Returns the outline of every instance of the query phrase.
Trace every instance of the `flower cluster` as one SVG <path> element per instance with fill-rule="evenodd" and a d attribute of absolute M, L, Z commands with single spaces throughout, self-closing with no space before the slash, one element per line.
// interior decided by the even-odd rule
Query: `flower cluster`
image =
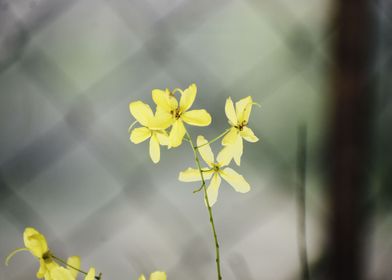
<path fill-rule="evenodd" d="M 172 148 L 180 146 L 184 139 L 191 143 L 193 149 L 199 153 L 208 166 L 204 168 L 189 168 L 179 173 L 179 181 L 190 182 L 199 181 L 210 180 L 207 192 L 210 207 L 216 202 L 222 178 L 232 186 L 237 192 L 244 193 L 250 191 L 250 186 L 244 177 L 228 166 L 233 158 L 236 164 L 240 165 L 243 148 L 243 139 L 249 142 L 258 142 L 257 138 L 248 126 L 252 106 L 255 104 L 250 96 L 240 100 L 234 104 L 230 97 L 226 100 L 225 111 L 230 127 L 218 137 L 209 142 L 201 135 L 197 137 L 197 146 L 194 145 L 185 125 L 202 126 L 208 126 L 211 122 L 211 115 L 205 109 L 189 110 L 195 100 L 197 92 L 196 84 L 192 84 L 187 89 L 183 90 L 177 88 L 172 91 L 156 89 L 152 90 L 152 98 L 156 106 L 155 114 L 149 106 L 141 101 L 136 101 L 129 104 L 130 112 L 136 120 L 131 126 L 138 122 L 141 126 L 130 131 L 130 139 L 133 143 L 138 144 L 150 138 L 149 153 L 153 162 L 158 163 L 160 159 L 160 145 Z M 209 144 L 221 138 L 223 147 L 215 159 Z M 176 92 L 180 94 L 179 100 L 175 97 Z"/>
<path fill-rule="evenodd" d="M 25 247 L 13 251 L 6 259 L 6 265 L 9 261 L 17 252 L 24 251 L 29 251 L 32 255 L 38 259 L 40 264 L 38 272 L 36 273 L 36 277 L 40 279 L 44 278 L 46 280 L 75 280 L 77 277 L 79 272 L 82 272 L 86 275 L 84 279 L 87 280 L 93 280 L 95 277 L 95 268 L 91 267 L 87 273 L 80 270 L 81 260 L 80 262 L 80 257 L 76 256 L 69 257 L 66 262 L 57 257 L 49 250 L 46 239 L 41 233 L 32 227 L 29 227 L 24 230 L 23 237 Z M 59 263 L 65 264 L 65 267 L 61 266 Z"/>
<path fill-rule="evenodd" d="M 130 139 L 133 143 L 138 144 L 150 138 L 150 146 L 149 151 L 151 159 L 154 163 L 158 163 L 160 159 L 160 145 L 168 146 L 168 148 L 180 146 L 186 133 L 184 123 L 196 126 L 208 126 L 211 122 L 211 115 L 205 110 L 189 110 L 195 99 L 197 91 L 196 85 L 192 83 L 186 90 L 176 89 L 172 92 L 167 89 L 163 90 L 156 89 L 152 91 L 152 98 L 156 106 L 155 115 L 149 105 L 141 101 L 131 102 L 129 106 L 130 111 L 136 120 L 142 127 L 136 128 L 131 131 Z M 179 103 L 174 95 L 175 92 L 181 92 L 181 97 Z M 165 130 L 172 127 L 169 133 Z"/>
<path fill-rule="evenodd" d="M 243 152 L 243 140 L 250 142 L 255 142 L 259 140 L 248 126 L 250 114 L 254 103 L 250 96 L 243 98 L 234 104 L 230 97 L 226 100 L 225 113 L 228 119 L 229 127 L 217 137 L 209 141 L 202 135 L 198 135 L 195 146 L 193 140 L 187 129 L 187 125 L 204 127 L 210 125 L 212 119 L 210 114 L 204 109 L 190 110 L 196 98 L 197 88 L 195 84 L 191 84 L 187 89 L 183 90 L 177 88 L 172 91 L 156 89 L 152 91 L 152 99 L 156 106 L 154 113 L 149 105 L 141 101 L 136 101 L 129 104 L 130 113 L 137 120 L 129 127 L 130 139 L 133 143 L 138 144 L 149 139 L 149 155 L 154 163 L 158 163 L 160 159 L 160 146 L 165 146 L 169 149 L 179 147 L 185 138 L 192 148 L 195 160 L 196 168 L 190 167 L 179 173 L 179 180 L 185 182 L 192 182 L 201 181 L 201 187 L 194 192 L 204 190 L 204 199 L 207 206 L 215 244 L 217 274 L 218 280 L 222 279 L 220 265 L 219 246 L 212 213 L 211 206 L 216 203 L 222 178 L 238 192 L 243 193 L 250 191 L 250 185 L 243 177 L 229 166 L 232 160 L 239 166 Z M 91 267 L 88 272 L 81 270 L 81 262 L 78 256 L 69 257 L 67 261 L 62 260 L 50 251 L 45 237 L 38 231 L 31 227 L 27 227 L 23 233 L 24 247 L 13 251 L 6 259 L 6 265 L 17 252 L 28 251 L 39 260 L 39 269 L 36 275 L 38 279 L 53 280 L 76 280 L 79 273 L 85 274 L 84 280 L 101 280 L 101 274 L 96 276 L 95 268 Z M 167 280 L 166 272 L 156 271 L 150 274 L 149 280 Z M 222 147 L 216 157 L 212 151 L 210 144 L 222 138 Z M 206 163 L 205 167 L 201 166 L 199 155 Z M 147 280 L 143 274 L 137 280 Z M 179 99 L 175 97 L 176 92 L 180 95 Z M 210 180 L 207 187 L 206 180 Z M 139 127 L 133 128 L 138 123 Z"/>
<path fill-rule="evenodd" d="M 85 280 L 101 279 L 101 273 L 99 276 L 95 276 L 95 268 L 91 267 L 88 272 L 85 272 L 80 269 L 81 265 L 80 257 L 76 256 L 69 257 L 66 262 L 57 257 L 49 250 L 45 236 L 35 229 L 31 227 L 25 229 L 23 236 L 25 247 L 17 249 L 10 253 L 6 260 L 6 264 L 7 266 L 10 260 L 17 252 L 24 251 L 28 251 L 39 260 L 40 266 L 36 276 L 40 279 L 44 278 L 46 280 L 76 280 L 79 272 L 80 272 L 86 275 L 84 279 Z M 149 280 L 167 280 L 166 273 L 159 271 L 151 273 Z M 143 274 L 137 280 L 147 280 Z M 65 267 L 61 266 L 61 263 L 66 265 Z"/>

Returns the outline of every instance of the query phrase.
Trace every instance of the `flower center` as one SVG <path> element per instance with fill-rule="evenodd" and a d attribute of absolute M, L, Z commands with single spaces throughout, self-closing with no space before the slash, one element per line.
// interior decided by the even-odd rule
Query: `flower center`
<path fill-rule="evenodd" d="M 214 172 L 218 172 L 220 169 L 219 165 L 214 163 L 212 167 L 212 168 Z"/>
<path fill-rule="evenodd" d="M 243 121 L 235 126 L 234 127 L 238 129 L 240 131 L 242 131 L 244 127 L 248 126 L 247 125 L 247 121 L 243 120 L 245 121 Z"/>
<path fill-rule="evenodd" d="M 52 256 L 50 251 L 45 252 L 42 256 L 42 260 L 43 259 L 45 263 L 48 263 L 52 261 Z"/>
<path fill-rule="evenodd" d="M 182 111 L 181 113 L 180 108 L 175 109 L 177 110 L 171 110 L 170 112 L 173 118 L 175 119 L 179 119 L 181 117 Z"/>

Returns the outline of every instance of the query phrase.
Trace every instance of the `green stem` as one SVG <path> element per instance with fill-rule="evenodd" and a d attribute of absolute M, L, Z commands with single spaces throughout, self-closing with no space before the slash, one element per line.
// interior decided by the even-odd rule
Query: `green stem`
<path fill-rule="evenodd" d="M 297 218 L 298 220 L 297 229 L 298 247 L 301 267 L 302 277 L 303 280 L 310 280 L 310 275 L 307 252 L 306 231 L 306 163 L 307 159 L 306 157 L 307 135 L 307 128 L 305 124 L 301 124 L 298 129 L 298 135 L 297 166 Z"/>
<path fill-rule="evenodd" d="M 218 280 L 222 280 L 222 278 L 220 266 L 220 260 L 219 245 L 216 231 L 212 212 L 212 209 L 210 205 L 207 193 L 207 190 L 205 181 L 198 154 L 198 149 L 199 147 L 193 145 L 193 143 L 192 139 L 189 134 L 186 130 L 186 134 L 188 138 L 194 154 L 194 158 L 200 174 L 202 182 L 202 184 L 201 188 L 203 188 L 204 192 L 205 201 L 207 206 L 211 225 L 214 239 L 215 246 L 216 260 L 216 265 Z M 228 130 L 224 133 L 219 136 L 222 137 L 226 132 L 227 134 Z M 220 138 L 218 136 L 216 140 Z M 203 146 L 202 144 L 200 147 Z"/>
<path fill-rule="evenodd" d="M 194 190 L 193 193 L 195 193 L 200 192 L 203 188 L 203 183 L 199 188 Z M 203 172 L 207 172 L 213 170 L 212 168 L 211 169 L 203 170 L 204 169 L 200 170 Z M 189 140 L 188 141 L 189 143 Z"/>
<path fill-rule="evenodd" d="M 197 149 L 209 144 L 210 144 L 218 140 L 222 137 L 226 135 L 230 130 L 231 129 L 226 129 L 224 132 L 219 135 L 208 142 L 203 144 L 199 146 L 193 147 Z"/>
<path fill-rule="evenodd" d="M 193 193 L 197 193 L 201 191 L 203 188 L 203 183 L 199 188 L 194 190 Z"/>

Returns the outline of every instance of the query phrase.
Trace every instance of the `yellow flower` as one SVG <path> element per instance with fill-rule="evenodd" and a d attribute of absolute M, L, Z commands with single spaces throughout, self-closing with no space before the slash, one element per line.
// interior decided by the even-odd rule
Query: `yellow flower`
<path fill-rule="evenodd" d="M 157 113 L 156 111 L 157 120 L 162 127 L 172 126 L 169 137 L 169 147 L 177 147 L 181 145 L 184 136 L 186 132 L 184 122 L 190 125 L 197 126 L 208 126 L 211 122 L 211 116 L 205 109 L 187 111 L 192 105 L 195 99 L 197 91 L 196 84 L 192 84 L 184 91 L 177 89 L 181 94 L 179 105 L 172 92 L 168 90 L 162 90 L 156 89 L 152 91 L 152 97 L 157 106 Z"/>
<path fill-rule="evenodd" d="M 232 153 L 234 159 L 237 165 L 240 165 L 240 162 L 243 151 L 243 139 L 249 142 L 256 142 L 259 140 L 254 134 L 252 130 L 248 127 L 249 119 L 253 103 L 251 95 L 247 97 L 242 99 L 237 102 L 235 108 L 233 102 L 230 97 L 226 101 L 225 108 L 225 112 L 231 126 L 229 131 L 222 140 L 222 145 L 227 146 L 228 151 Z"/>
<path fill-rule="evenodd" d="M 24 232 L 23 237 L 24 243 L 26 247 L 35 257 L 40 258 L 44 258 L 43 256 L 49 251 L 46 239 L 42 234 L 35 229 L 31 227 L 27 227 Z"/>
<path fill-rule="evenodd" d="M 6 265 L 8 265 L 10 259 L 17 253 L 21 251 L 28 251 L 39 260 L 40 264 L 39 270 L 36 274 L 37 278 L 42 278 L 52 269 L 58 266 L 56 263 L 54 263 L 50 253 L 48 247 L 45 237 L 39 232 L 35 229 L 31 227 L 27 227 L 24 232 L 23 236 L 25 248 L 21 248 L 17 249 L 10 253 L 6 259 Z"/>
<path fill-rule="evenodd" d="M 77 269 L 80 269 L 80 258 L 76 256 L 69 257 L 67 261 L 68 269 L 64 268 L 55 262 L 54 257 L 51 253 L 48 247 L 46 239 L 40 232 L 35 229 L 31 227 L 27 227 L 24 231 L 23 236 L 25 248 L 17 249 L 10 253 L 6 260 L 6 266 L 12 257 L 17 253 L 21 251 L 28 251 L 39 260 L 40 264 L 39 270 L 36 274 L 37 278 L 45 278 L 45 280 L 74 280 L 78 273 Z"/>
<path fill-rule="evenodd" d="M 166 280 L 167 278 L 166 273 L 164 272 L 158 271 L 156 271 L 152 273 L 151 272 L 149 280 Z M 146 280 L 145 276 L 143 274 L 137 279 L 140 280 Z"/>
<path fill-rule="evenodd" d="M 230 163 L 232 156 L 225 147 L 219 153 L 215 161 L 211 148 L 206 139 L 202 136 L 198 136 L 197 140 L 197 144 L 200 155 L 207 164 L 209 168 L 203 168 L 203 176 L 206 180 L 211 179 L 207 190 L 207 194 L 210 206 L 212 206 L 217 201 L 218 193 L 221 182 L 221 177 L 234 188 L 237 192 L 244 193 L 248 192 L 250 190 L 250 186 L 243 176 L 239 174 L 231 168 L 227 167 L 222 169 Z M 191 182 L 200 181 L 201 179 L 199 169 L 189 168 L 179 173 L 179 180 L 185 182 Z"/>
<path fill-rule="evenodd" d="M 25 247 L 30 251 L 32 255 L 38 258 L 40 262 L 40 267 L 37 273 L 37 278 L 42 278 L 46 273 L 50 271 L 51 268 L 57 267 L 53 262 L 52 258 L 51 258 L 46 239 L 42 234 L 32 227 L 29 227 L 25 229 L 23 236 Z"/>
<path fill-rule="evenodd" d="M 150 138 L 149 149 L 149 153 L 151 158 L 154 163 L 158 163 L 160 159 L 160 145 L 169 145 L 168 136 L 165 130 L 164 131 L 165 127 L 158 123 L 149 105 L 139 101 L 129 103 L 129 108 L 131 113 L 135 118 L 143 127 L 140 127 L 133 129 L 130 135 L 130 139 L 133 143 L 138 144 Z"/>

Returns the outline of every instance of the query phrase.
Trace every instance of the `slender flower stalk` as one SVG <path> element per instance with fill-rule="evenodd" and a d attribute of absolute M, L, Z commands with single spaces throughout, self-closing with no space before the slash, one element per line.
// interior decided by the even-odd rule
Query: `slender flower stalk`
<path fill-rule="evenodd" d="M 197 146 L 197 148 L 200 148 L 206 145 L 212 144 L 213 143 L 218 140 L 224 136 L 229 132 L 230 132 L 230 129 L 225 130 L 223 133 L 222 133 L 208 142 L 204 143 L 201 145 Z"/>
<path fill-rule="evenodd" d="M 297 160 L 297 221 L 298 219 L 297 226 L 298 250 L 300 259 L 302 279 L 305 280 L 310 280 L 310 273 L 309 269 L 307 249 L 306 234 L 306 156 L 307 134 L 307 128 L 305 124 L 301 124 L 298 128 L 297 137 L 298 141 Z"/>
<path fill-rule="evenodd" d="M 199 161 L 198 151 L 199 147 L 195 146 L 194 145 L 191 137 L 188 132 L 189 131 L 186 131 L 186 135 L 188 139 L 194 154 L 194 159 L 200 174 L 202 184 L 201 188 L 203 189 L 204 193 L 205 202 L 208 210 L 210 221 L 214 239 L 215 247 L 216 260 L 216 264 L 217 274 L 218 280 L 222 280 L 221 270 L 220 265 L 220 257 L 219 244 L 213 217 L 212 209 L 209 202 L 209 198 L 208 198 L 206 185 L 203 173 L 204 173 L 201 167 L 200 160 Z"/>

